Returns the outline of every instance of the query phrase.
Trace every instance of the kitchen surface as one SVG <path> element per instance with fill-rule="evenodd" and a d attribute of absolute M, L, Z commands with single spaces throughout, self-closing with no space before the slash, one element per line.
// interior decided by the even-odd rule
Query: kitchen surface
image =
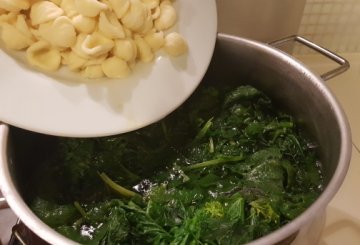
<path fill-rule="evenodd" d="M 326 82 L 342 106 L 348 118 L 352 132 L 353 142 L 351 164 L 345 180 L 341 188 L 329 205 L 326 211 L 326 223 L 318 245 L 335 245 L 339 244 L 354 245 L 360 244 L 360 196 L 358 192 L 360 184 L 360 115 L 359 111 L 360 99 L 359 93 L 360 89 L 360 0 L 354 0 L 269 0 L 265 1 L 269 6 L 262 8 L 264 0 L 240 0 L 236 1 L 224 0 L 218 0 L 219 31 L 267 42 L 296 33 L 339 54 L 350 62 L 351 68 L 344 73 Z M 311 52 L 306 48 L 295 46 L 293 55 L 300 60 L 316 73 L 320 74 L 337 66 L 331 61 Z M 11 227 L 16 223 L 16 216 L 8 209 L 0 210 L 0 244 L 7 244 L 11 233 Z M 239 8 L 239 12 L 227 14 L 227 10 Z M 259 18 L 257 22 L 254 18 L 254 11 Z"/>

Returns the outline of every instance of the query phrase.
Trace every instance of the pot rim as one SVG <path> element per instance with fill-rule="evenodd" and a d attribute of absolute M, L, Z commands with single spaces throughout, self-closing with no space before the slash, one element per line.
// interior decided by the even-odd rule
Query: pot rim
<path fill-rule="evenodd" d="M 224 39 L 242 43 L 249 46 L 253 46 L 259 48 L 265 52 L 275 56 L 305 73 L 309 80 L 316 84 L 316 87 L 323 92 L 324 96 L 332 108 L 335 116 L 340 127 L 340 141 L 341 149 L 337 167 L 331 179 L 321 194 L 314 203 L 296 218 L 287 224 L 265 236 L 248 243 L 248 245 L 264 245 L 273 244 L 281 241 L 297 231 L 312 219 L 323 212 L 330 201 L 338 191 L 344 180 L 350 164 L 351 153 L 352 149 L 350 126 L 343 110 L 334 95 L 320 77 L 316 75 L 294 58 L 287 54 L 275 48 L 263 43 L 243 38 L 225 34 L 218 34 L 217 41 Z M 0 189 L 13 211 L 22 221 L 22 222 L 44 240 L 54 244 L 63 245 L 78 244 L 62 235 L 51 228 L 39 219 L 26 204 L 16 189 L 11 177 L 9 169 L 10 164 L 14 164 L 7 157 L 7 150 L 9 127 L 8 125 L 0 123 Z"/>
<path fill-rule="evenodd" d="M 13 211 L 28 228 L 35 232 L 38 236 L 44 240 L 53 244 L 63 245 L 78 244 L 67 238 L 54 230 L 47 225 L 36 216 L 28 206 L 18 192 L 12 179 L 10 173 L 9 165 L 13 163 L 7 159 L 7 146 L 8 142 L 9 126 L 5 124 L 0 124 L 0 189 L 8 204 Z"/>

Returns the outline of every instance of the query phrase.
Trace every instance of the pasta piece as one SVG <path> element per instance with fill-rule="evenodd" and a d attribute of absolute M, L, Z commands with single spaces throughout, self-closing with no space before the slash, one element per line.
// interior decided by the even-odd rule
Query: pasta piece
<path fill-rule="evenodd" d="M 155 7 L 157 8 L 151 9 L 151 16 L 154 21 L 156 19 L 159 18 L 160 14 L 160 8 L 159 6 Z"/>
<path fill-rule="evenodd" d="M 101 12 L 100 14 L 98 26 L 99 26 L 99 31 L 103 34 L 108 38 L 113 39 L 120 39 L 125 37 L 125 33 L 122 26 L 116 16 L 116 15 L 110 12 Z"/>
<path fill-rule="evenodd" d="M 115 46 L 113 50 L 113 54 L 117 57 L 122 59 L 128 62 L 131 61 L 135 60 L 135 59 L 137 55 L 137 48 L 135 42 L 131 39 L 124 39 L 120 40 L 116 40 L 115 42 Z"/>
<path fill-rule="evenodd" d="M 61 63 L 62 65 L 66 65 L 68 64 L 68 60 L 70 52 L 71 52 L 73 51 L 65 50 L 64 51 L 60 51 L 61 59 Z"/>
<path fill-rule="evenodd" d="M 132 31 L 137 31 L 141 29 L 145 22 L 148 13 L 147 8 L 140 0 L 130 0 L 130 5 L 129 9 L 126 13 L 121 19 L 123 25 Z"/>
<path fill-rule="evenodd" d="M 5 18 L 0 21 L 4 21 L 3 26 L 2 33 L 1 33 L 3 41 L 8 48 L 16 50 L 20 50 L 26 48 L 34 42 L 33 36 L 29 28 L 27 22 L 26 24 L 25 16 L 21 14 L 16 16 L 15 14 L 13 15 L 8 14 L 3 17 Z"/>
<path fill-rule="evenodd" d="M 134 40 L 137 47 L 137 57 L 143 62 L 147 63 L 151 62 L 154 58 L 154 55 L 150 47 L 145 40 L 138 35 L 136 35 Z"/>
<path fill-rule="evenodd" d="M 30 6 L 30 4 L 28 0 L 0 0 L 0 9 L 3 9 L 7 11 L 14 12 L 19 12 L 19 11 L 28 9 Z"/>
<path fill-rule="evenodd" d="M 84 33 L 89 34 L 93 32 L 94 32 L 95 28 L 96 28 L 97 22 L 95 18 L 87 17 L 79 14 L 79 15 L 74 16 L 72 19 L 72 23 L 77 31 L 81 33 Z"/>
<path fill-rule="evenodd" d="M 2 26 L 2 30 L 1 35 L 2 39 L 6 46 L 10 49 L 16 50 L 20 50 L 29 47 L 33 42 L 34 41 L 19 30 L 13 25 L 11 25 L 7 23 L 3 23 Z"/>
<path fill-rule="evenodd" d="M 82 70 L 81 74 L 84 78 L 91 79 L 95 79 L 102 78 L 104 75 L 104 73 L 101 65 L 89 65 L 91 66 L 87 66 Z"/>
<path fill-rule="evenodd" d="M 75 0 L 62 0 L 60 6 L 64 11 L 65 15 L 71 18 L 79 14 L 76 10 L 75 7 Z"/>
<path fill-rule="evenodd" d="M 117 18 L 121 19 L 125 14 L 128 10 L 130 6 L 130 0 L 109 0 L 109 2 L 111 6 L 117 17 Z"/>
<path fill-rule="evenodd" d="M 30 16 L 31 22 L 33 26 L 48 22 L 53 20 L 62 15 L 63 15 L 64 11 L 59 7 L 53 3 L 48 1 L 39 1 L 41 2 L 37 2 L 31 7 Z"/>
<path fill-rule="evenodd" d="M 67 65 L 71 71 L 77 71 L 81 69 L 85 64 L 88 60 L 89 59 L 86 59 L 77 55 L 75 52 L 69 52 L 68 56 L 66 61 Z"/>
<path fill-rule="evenodd" d="M 144 36 L 144 39 L 151 48 L 152 51 L 155 52 L 157 51 L 164 46 L 165 41 L 164 37 L 164 33 L 161 31 L 157 32 L 153 32 L 149 33 L 148 34 Z"/>
<path fill-rule="evenodd" d="M 133 32 L 125 27 L 123 27 L 123 28 L 125 35 L 126 38 L 131 38 L 132 40 Z"/>
<path fill-rule="evenodd" d="M 173 32 L 166 35 L 165 40 L 164 50 L 169 54 L 172 56 L 179 56 L 187 52 L 188 48 L 187 44 L 185 40 L 180 34 L 176 32 Z"/>
<path fill-rule="evenodd" d="M 109 1 L 110 0 L 97 0 L 101 2 L 101 3 L 105 3 L 103 4 L 107 5 L 108 9 L 107 7 L 107 10 L 113 11 L 112 7 Z"/>
<path fill-rule="evenodd" d="M 23 34 L 28 38 L 32 40 L 33 40 L 33 36 L 31 32 L 27 22 L 26 23 L 26 18 L 25 16 L 21 14 L 22 15 L 18 15 L 15 23 L 15 27 Z"/>
<path fill-rule="evenodd" d="M 153 19 L 151 15 L 151 10 L 149 9 L 148 8 L 147 12 L 144 22 L 143 26 L 138 30 L 138 33 L 143 34 L 145 34 L 149 32 L 153 29 L 154 24 Z"/>
<path fill-rule="evenodd" d="M 51 46 L 48 42 L 42 41 L 38 41 L 30 46 L 26 51 L 26 55 L 28 62 L 32 65 L 45 71 L 57 71 L 61 63 L 61 56 L 59 50 L 51 47 Z"/>
<path fill-rule="evenodd" d="M 128 77 L 130 73 L 130 69 L 127 63 L 123 60 L 117 57 L 112 57 L 107 59 L 101 64 L 102 68 L 102 69 L 105 75 L 110 78 L 123 78 Z"/>
<path fill-rule="evenodd" d="M 54 46 L 61 48 L 68 48 L 74 45 L 76 41 L 76 34 L 74 26 L 73 26 L 71 21 L 68 17 L 64 16 L 60 16 L 50 23 L 41 24 L 39 28 L 39 35 L 45 40 L 49 42 Z"/>
<path fill-rule="evenodd" d="M 161 30 L 163 31 L 168 29 L 172 27 L 175 23 L 177 19 L 177 17 L 176 12 L 171 2 L 169 1 L 163 1 L 160 5 L 160 16 L 156 19 L 154 24 L 157 30 Z"/>
<path fill-rule="evenodd" d="M 18 13 L 10 12 L 9 13 L 1 15 L 0 16 L 0 27 L 2 23 L 6 23 L 11 24 L 15 23 L 17 19 Z"/>
<path fill-rule="evenodd" d="M 158 5 L 159 7 L 160 1 L 161 0 L 142 0 L 144 4 L 148 6 L 149 9 L 153 9 L 157 7 Z"/>
<path fill-rule="evenodd" d="M 85 39 L 88 35 L 89 34 L 81 33 L 77 36 L 77 39 L 75 45 L 70 49 L 74 52 L 79 56 L 86 59 L 90 59 L 91 57 L 82 51 L 82 45 Z"/>
<path fill-rule="evenodd" d="M 94 58 L 88 59 L 83 66 L 85 67 L 86 66 L 95 65 L 99 65 L 103 63 L 108 56 L 108 53 L 107 53 L 105 54 L 104 54 L 98 57 Z"/>
<path fill-rule="evenodd" d="M 101 11 L 108 9 L 108 6 L 105 4 L 96 0 L 75 0 L 75 8 L 77 12 L 85 16 L 90 17 L 94 17 L 98 16 Z"/>
<path fill-rule="evenodd" d="M 58 6 L 60 6 L 62 1 L 63 0 L 49 0 Z"/>
<path fill-rule="evenodd" d="M 93 57 L 97 57 L 101 55 L 105 54 L 111 50 L 114 46 L 114 44 L 113 40 L 107 38 L 102 35 L 98 32 L 94 32 L 93 34 L 89 35 L 88 34 L 81 45 L 81 48 L 82 52 L 88 56 Z"/>

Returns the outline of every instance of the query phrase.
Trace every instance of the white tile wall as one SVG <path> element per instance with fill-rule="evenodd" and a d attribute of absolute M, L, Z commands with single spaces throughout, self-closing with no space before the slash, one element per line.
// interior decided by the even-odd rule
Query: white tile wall
<path fill-rule="evenodd" d="M 265 42 L 273 41 L 287 36 L 296 34 L 299 28 L 300 22 L 305 4 L 306 0 L 216 0 L 218 13 L 218 32 L 230 34 Z"/>
<path fill-rule="evenodd" d="M 342 53 L 351 52 L 360 52 L 360 0 L 307 0 L 304 10 L 299 29 L 298 34 L 307 38 L 333 51 Z M 301 47 L 295 47 L 295 53 L 306 54 L 310 52 L 307 48 Z"/>

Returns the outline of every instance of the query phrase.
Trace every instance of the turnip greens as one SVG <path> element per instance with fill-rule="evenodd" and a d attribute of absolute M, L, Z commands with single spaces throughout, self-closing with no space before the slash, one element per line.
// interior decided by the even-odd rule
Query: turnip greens
<path fill-rule="evenodd" d="M 32 209 L 42 220 L 59 232 L 76 241 L 85 244 L 243 244 L 265 235 L 291 221 L 307 208 L 320 195 L 322 183 L 321 167 L 319 163 L 315 145 L 290 116 L 275 107 L 267 96 L 251 86 L 241 86 L 233 88 L 204 87 L 200 89 L 183 105 L 175 112 L 161 121 L 140 130 L 116 136 L 88 139 L 59 138 L 58 147 L 52 159 L 39 164 L 39 177 L 36 196 L 31 202 Z"/>

